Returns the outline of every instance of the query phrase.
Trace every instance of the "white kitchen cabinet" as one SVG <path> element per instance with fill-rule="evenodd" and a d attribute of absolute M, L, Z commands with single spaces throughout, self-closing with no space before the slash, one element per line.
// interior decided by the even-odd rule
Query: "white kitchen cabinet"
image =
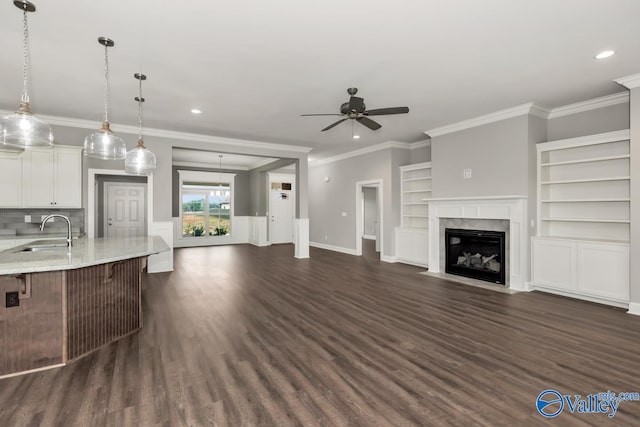
<path fill-rule="evenodd" d="M 28 149 L 23 155 L 24 168 L 23 175 L 23 182 L 24 206 L 35 208 L 81 208 L 82 159 L 81 148 L 57 146 L 52 149 Z"/>
<path fill-rule="evenodd" d="M 0 151 L 0 208 L 13 208 L 22 206 L 23 198 L 22 176 L 23 172 L 23 158 L 21 153 L 6 152 Z"/>

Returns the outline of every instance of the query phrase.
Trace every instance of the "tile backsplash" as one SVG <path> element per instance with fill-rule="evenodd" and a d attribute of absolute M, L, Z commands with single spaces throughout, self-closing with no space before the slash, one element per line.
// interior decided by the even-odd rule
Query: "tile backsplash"
<path fill-rule="evenodd" d="M 68 216 L 72 224 L 72 232 L 74 236 L 85 233 L 84 216 L 84 209 L 37 209 L 21 208 L 19 209 L 0 209 L 0 239 L 18 236 L 32 237 L 43 236 L 48 237 L 58 235 L 65 235 L 67 230 L 67 223 L 63 219 L 57 218 L 48 221 L 44 231 L 39 230 L 41 219 L 44 216 L 55 213 Z M 25 222 L 25 216 L 30 216 L 30 222 Z"/>

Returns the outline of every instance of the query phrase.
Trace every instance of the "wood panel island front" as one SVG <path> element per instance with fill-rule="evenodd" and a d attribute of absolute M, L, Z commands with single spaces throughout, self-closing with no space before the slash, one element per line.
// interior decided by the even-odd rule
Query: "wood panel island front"
<path fill-rule="evenodd" d="M 144 237 L 105 239 L 77 239 L 71 248 L 44 243 L 39 245 L 5 242 L 4 249 L 0 254 L 0 295 L 4 296 L 4 303 L 0 307 L 0 378 L 64 365 L 142 328 L 141 301 L 141 274 L 146 265 L 147 256 L 170 250 L 162 238 L 155 236 Z"/>

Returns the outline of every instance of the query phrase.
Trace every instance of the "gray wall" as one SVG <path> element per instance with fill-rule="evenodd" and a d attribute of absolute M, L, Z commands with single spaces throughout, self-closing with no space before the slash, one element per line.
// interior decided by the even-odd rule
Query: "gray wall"
<path fill-rule="evenodd" d="M 590 135 L 629 128 L 629 103 L 624 103 L 611 106 L 549 120 L 547 126 L 548 141 L 552 141 L 557 140 L 582 136 Z"/>
<path fill-rule="evenodd" d="M 640 183 L 640 151 L 640 88 L 635 88 L 630 91 L 631 96 L 630 113 L 631 147 L 631 207 L 630 218 L 631 222 L 630 267 L 630 301 L 635 304 L 640 304 L 640 263 L 637 262 L 640 260 Z M 635 307 L 637 311 L 640 307 Z"/>
<path fill-rule="evenodd" d="M 383 240 L 382 255 L 392 256 L 394 252 L 393 243 L 394 227 L 400 225 L 400 187 L 398 166 L 410 163 L 410 150 L 390 148 L 309 168 L 309 192 L 312 196 L 309 200 L 310 230 L 310 241 L 355 250 L 356 238 L 356 223 L 355 212 L 357 196 L 356 191 L 356 182 L 373 179 L 382 179 L 383 231 Z M 329 182 L 324 181 L 325 176 L 330 178 Z M 348 216 L 342 216 L 341 212 L 346 212 Z"/>
<path fill-rule="evenodd" d="M 431 142 L 433 198 L 477 196 L 527 195 L 529 191 L 529 176 L 528 115 L 505 120 L 432 138 Z M 463 169 L 472 169 L 472 179 L 463 179 Z"/>
<path fill-rule="evenodd" d="M 363 230 L 364 235 L 372 236 L 376 235 L 377 204 L 377 192 L 376 188 L 372 188 L 364 187 L 363 190 L 363 196 L 364 202 L 363 215 L 364 219 Z"/>
<path fill-rule="evenodd" d="M 233 207 L 235 216 L 247 216 L 251 215 L 250 208 L 251 198 L 250 179 L 248 171 L 234 170 L 223 170 L 223 173 L 229 173 L 236 174 L 234 182 L 234 192 Z M 180 210 L 181 204 L 179 198 L 180 192 L 179 190 L 180 182 L 178 170 L 200 171 L 207 172 L 211 172 L 215 174 L 220 170 L 213 168 L 205 168 L 182 166 L 172 166 L 172 216 L 177 218 L 180 214 Z"/>
<path fill-rule="evenodd" d="M 429 140 L 425 146 L 411 150 L 410 157 L 410 163 L 413 164 L 427 162 L 431 161 L 431 141 Z"/>

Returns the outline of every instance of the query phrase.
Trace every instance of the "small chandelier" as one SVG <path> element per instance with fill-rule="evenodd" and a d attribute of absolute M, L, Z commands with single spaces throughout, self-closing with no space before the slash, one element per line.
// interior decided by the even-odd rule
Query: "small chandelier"
<path fill-rule="evenodd" d="M 14 0 L 14 5 L 23 11 L 23 89 L 21 99 L 18 110 L 14 113 L 3 118 L 0 122 L 0 147 L 12 150 L 19 150 L 28 147 L 42 147 L 51 148 L 53 145 L 54 138 L 49 124 L 35 117 L 31 111 L 30 102 L 28 91 L 29 87 L 30 60 L 29 47 L 29 37 L 27 17 L 27 12 L 35 12 L 36 8 L 34 4 L 25 0 Z"/>
<path fill-rule="evenodd" d="M 105 37 L 98 37 L 99 44 L 103 45 L 105 49 L 105 65 L 104 70 L 105 74 L 104 97 L 104 117 L 102 125 L 100 129 L 86 137 L 84 143 L 84 156 L 108 160 L 120 160 L 125 158 L 126 152 L 126 145 L 123 139 L 113 133 L 110 128 L 109 117 L 109 71 L 108 48 L 114 46 L 114 41 Z"/>
<path fill-rule="evenodd" d="M 142 95 L 142 81 L 146 80 L 146 75 L 139 73 L 134 74 L 134 76 L 139 82 L 139 96 L 134 98 L 138 103 L 138 110 L 139 132 L 137 146 L 126 153 L 125 162 L 125 172 L 137 175 L 150 175 L 156 167 L 156 156 L 144 146 L 143 139 L 143 105 L 145 99 Z"/>

